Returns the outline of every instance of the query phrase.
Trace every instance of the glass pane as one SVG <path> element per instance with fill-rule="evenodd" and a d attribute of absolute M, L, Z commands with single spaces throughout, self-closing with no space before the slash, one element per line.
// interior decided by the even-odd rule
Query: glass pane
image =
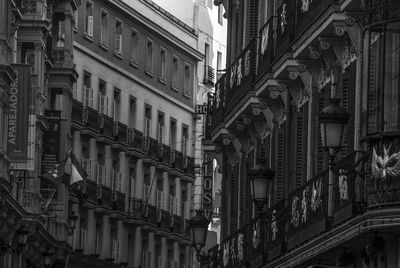
<path fill-rule="evenodd" d="M 376 28 L 371 30 L 370 35 L 369 58 L 369 72 L 368 85 L 367 108 L 367 115 L 368 119 L 367 132 L 369 133 L 380 132 L 380 115 L 379 117 L 380 109 L 380 102 L 379 93 L 382 86 L 382 78 L 381 71 L 383 70 L 382 65 L 382 61 L 383 39 L 384 34 L 382 28 Z"/>
<path fill-rule="evenodd" d="M 386 35 L 385 58 L 385 71 L 384 104 L 383 108 L 384 116 L 384 131 L 388 131 L 397 130 L 399 125 L 399 62 L 400 40 L 400 22 L 387 24 Z"/>

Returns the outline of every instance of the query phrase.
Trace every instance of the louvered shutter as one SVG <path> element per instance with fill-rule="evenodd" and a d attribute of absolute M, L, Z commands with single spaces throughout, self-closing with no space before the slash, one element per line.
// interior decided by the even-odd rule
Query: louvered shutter
<path fill-rule="evenodd" d="M 307 120 L 308 102 L 301 107 L 301 110 L 298 112 L 294 111 L 293 117 L 293 128 L 292 135 L 294 136 L 292 140 L 294 143 L 295 152 L 293 162 L 294 160 L 294 168 L 295 180 L 293 185 L 294 189 L 293 190 L 298 188 L 305 183 L 307 174 L 306 168 L 307 156 Z"/>
<path fill-rule="evenodd" d="M 254 153 L 250 151 L 248 158 L 244 158 L 244 164 L 245 164 L 243 168 L 245 175 L 241 181 L 245 182 L 244 183 L 243 187 L 244 197 L 243 207 L 242 212 L 243 210 L 242 216 L 243 214 L 244 219 L 241 226 L 249 223 L 252 215 L 251 214 L 252 201 L 251 192 L 250 177 L 250 173 L 252 166 L 253 161 L 254 163 Z"/>
<path fill-rule="evenodd" d="M 323 88 L 320 93 L 316 93 L 315 98 L 314 114 L 312 118 L 314 118 L 313 123 L 314 121 L 313 130 L 313 137 L 315 137 L 313 147 L 316 150 L 313 150 L 314 154 L 314 161 L 313 176 L 314 176 L 321 172 L 325 169 L 326 165 L 325 166 L 326 159 L 325 152 L 322 146 L 322 140 L 319 119 L 318 115 L 326 105 L 326 95 L 330 92 L 324 88 Z"/>
<path fill-rule="evenodd" d="M 258 20 L 259 16 L 258 15 L 259 5 L 259 1 L 257 0 L 251 0 L 249 1 L 250 17 L 250 23 L 249 36 L 250 40 L 251 40 L 258 35 Z"/>
<path fill-rule="evenodd" d="M 275 143 L 274 158 L 276 174 L 275 179 L 275 201 L 277 201 L 283 199 L 284 195 L 283 191 L 284 187 L 285 169 L 285 152 L 284 148 L 285 130 L 285 122 L 280 128 L 276 128 L 275 131 Z"/>
<path fill-rule="evenodd" d="M 230 219 L 229 232 L 230 234 L 234 233 L 237 229 L 237 216 L 238 208 L 237 204 L 238 190 L 238 181 L 237 177 L 238 173 L 238 165 L 235 165 L 235 166 L 231 168 L 230 175 L 231 190 L 230 193 L 231 194 L 230 199 L 231 203 L 230 206 Z"/>

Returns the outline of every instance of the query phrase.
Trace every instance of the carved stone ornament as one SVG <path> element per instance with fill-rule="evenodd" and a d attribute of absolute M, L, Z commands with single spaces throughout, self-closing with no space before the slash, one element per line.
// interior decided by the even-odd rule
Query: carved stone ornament
<path fill-rule="evenodd" d="M 287 99 L 287 89 L 284 85 L 280 84 L 282 85 L 274 86 L 269 87 L 270 95 L 270 96 L 272 99 L 276 99 L 280 96 L 285 103 Z"/>
<path fill-rule="evenodd" d="M 387 176 L 396 177 L 400 175 L 400 152 L 395 153 L 391 154 L 389 153 L 391 145 L 387 146 L 389 147 L 383 146 L 383 155 L 378 155 L 373 147 L 373 153 L 371 166 L 372 168 L 372 176 L 376 179 L 386 180 Z"/>
<path fill-rule="evenodd" d="M 310 58 L 315 60 L 319 58 L 320 58 L 321 55 L 318 48 L 314 47 L 309 47 L 310 53 Z"/>
<path fill-rule="evenodd" d="M 280 20 L 281 34 L 283 35 L 285 32 L 288 21 L 287 23 L 287 11 L 286 9 L 287 5 L 285 2 L 282 6 L 282 11 L 280 16 Z"/>

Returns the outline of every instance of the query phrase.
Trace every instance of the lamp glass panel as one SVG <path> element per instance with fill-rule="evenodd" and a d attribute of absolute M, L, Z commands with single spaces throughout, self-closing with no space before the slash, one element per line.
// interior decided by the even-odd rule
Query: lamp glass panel
<path fill-rule="evenodd" d="M 207 226 L 205 227 L 195 227 L 193 230 L 193 240 L 195 245 L 198 245 L 202 247 L 205 245 L 205 237 L 207 230 Z"/>
<path fill-rule="evenodd" d="M 259 177 L 261 178 L 253 178 L 253 199 L 259 200 L 262 199 L 266 199 L 267 197 L 267 188 L 268 182 L 266 178 Z"/>
<path fill-rule="evenodd" d="M 345 125 L 340 123 L 326 123 L 326 128 L 325 137 L 326 147 L 330 148 L 337 148 L 342 146 L 342 144 L 341 144 Z"/>

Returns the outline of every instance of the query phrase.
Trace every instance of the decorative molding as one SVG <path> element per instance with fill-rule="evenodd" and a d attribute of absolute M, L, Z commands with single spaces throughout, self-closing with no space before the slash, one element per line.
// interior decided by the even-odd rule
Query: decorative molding
<path fill-rule="evenodd" d="M 315 60 L 320 58 L 321 55 L 318 48 L 316 47 L 310 47 L 312 46 L 308 47 L 310 51 L 310 55 L 309 53 L 310 58 Z"/>

